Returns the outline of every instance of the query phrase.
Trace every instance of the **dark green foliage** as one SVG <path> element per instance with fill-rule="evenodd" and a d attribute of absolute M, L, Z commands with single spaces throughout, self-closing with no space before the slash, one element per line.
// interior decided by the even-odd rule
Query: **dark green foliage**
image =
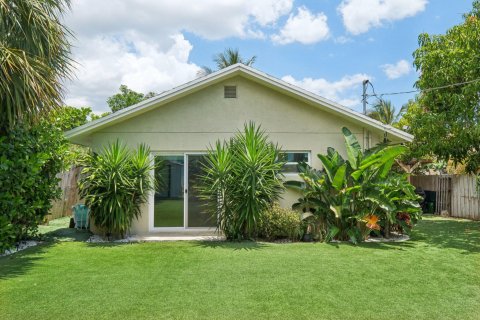
<path fill-rule="evenodd" d="M 107 103 L 113 112 L 115 112 L 138 103 L 151 97 L 155 96 L 155 92 L 150 92 L 146 94 L 136 92 L 130 89 L 125 85 L 121 85 L 119 89 L 120 93 L 115 94 L 107 99 Z"/>
<path fill-rule="evenodd" d="M 237 133 L 229 142 L 217 142 L 214 148 L 209 149 L 203 168 L 200 191 L 202 198 L 208 202 L 208 209 L 218 221 L 218 228 L 224 233 L 227 238 L 237 240 L 253 238 L 262 213 L 272 205 L 279 198 L 283 189 L 279 176 L 284 162 L 278 162 L 279 148 L 268 140 L 268 135 L 253 123 L 248 123 L 242 132 Z"/>
<path fill-rule="evenodd" d="M 261 215 L 258 226 L 258 237 L 266 240 L 287 239 L 294 241 L 298 240 L 301 233 L 302 220 L 300 214 L 296 211 L 289 209 L 282 208 L 278 204 L 274 204 L 273 207 L 268 209 Z"/>
<path fill-rule="evenodd" d="M 49 113 L 46 121 L 50 122 L 63 132 L 70 130 L 85 124 L 95 117 L 90 107 L 85 107 L 77 108 L 69 106 L 63 106 L 56 109 Z M 65 169 L 78 165 L 88 152 L 88 148 L 83 146 L 73 144 L 65 140 L 66 147 L 64 153 L 64 157 Z"/>
<path fill-rule="evenodd" d="M 480 49 L 480 1 L 474 1 L 472 11 L 464 15 L 464 22 L 449 29 L 445 34 L 438 35 L 420 34 L 419 39 L 419 47 L 414 53 L 414 63 L 419 73 L 419 79 L 416 83 L 417 88 L 424 90 L 418 97 L 417 108 L 412 109 L 407 115 L 411 132 L 416 137 L 412 147 L 418 156 L 434 156 L 441 160 L 447 161 L 452 160 L 456 163 L 464 163 L 468 172 L 476 173 L 480 168 L 480 132 L 479 127 L 480 111 L 479 107 L 480 77 L 479 59 Z M 437 90 L 426 90 L 434 87 L 445 87 Z M 460 85 L 450 86 L 456 83 L 465 83 Z"/>
<path fill-rule="evenodd" d="M 356 138 L 347 128 L 343 129 L 348 160 L 344 159 L 335 149 L 329 147 L 326 155 L 318 155 L 323 165 L 323 170 L 319 171 L 311 168 L 305 164 L 299 165 L 300 175 L 305 182 L 292 181 L 286 182 L 286 186 L 299 190 L 303 193 L 303 197 L 292 208 L 302 210 L 318 239 L 328 241 L 334 239 L 344 240 L 348 239 L 354 243 L 360 242 L 373 230 L 380 230 L 388 235 L 391 224 L 403 224 L 401 229 L 408 231 L 417 220 L 420 213 L 420 209 L 413 187 L 407 181 L 405 176 L 391 171 L 394 159 L 404 153 L 406 148 L 402 146 L 391 146 L 383 145 L 363 152 Z M 408 214 L 409 225 L 397 220 L 398 213 Z"/>
<path fill-rule="evenodd" d="M 51 207 L 51 201 L 59 195 L 58 180 L 55 175 L 63 169 L 63 157 L 66 145 L 62 132 L 58 127 L 46 121 L 42 121 L 33 127 L 18 124 L 15 128 L 9 131 L 7 135 L 0 137 L 0 252 L 11 246 L 16 242 L 35 232 L 38 224 L 42 222 Z"/>
<path fill-rule="evenodd" d="M 93 220 L 93 224 L 105 232 L 107 236 L 124 236 L 130 227 L 133 220 L 138 218 L 141 213 L 141 205 L 147 202 L 148 195 L 154 188 L 154 180 L 151 176 L 151 172 L 154 168 L 150 160 L 150 149 L 142 144 L 134 151 L 130 150 L 124 145 L 118 141 L 105 147 L 100 154 L 89 154 L 84 161 L 83 175 L 79 184 L 81 197 L 85 199 L 85 203 L 90 209 L 90 216 Z"/>

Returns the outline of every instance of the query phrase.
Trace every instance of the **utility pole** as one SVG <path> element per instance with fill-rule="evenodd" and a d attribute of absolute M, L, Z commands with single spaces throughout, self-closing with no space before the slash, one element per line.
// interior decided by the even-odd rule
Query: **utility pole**
<path fill-rule="evenodd" d="M 362 98 L 363 106 L 363 114 L 366 115 L 367 111 L 366 105 L 367 103 L 367 96 L 366 92 L 367 90 L 367 86 L 369 82 L 369 81 L 367 78 L 365 81 L 364 79 L 362 83 L 363 87 L 363 95 L 362 93 L 363 100 Z"/>

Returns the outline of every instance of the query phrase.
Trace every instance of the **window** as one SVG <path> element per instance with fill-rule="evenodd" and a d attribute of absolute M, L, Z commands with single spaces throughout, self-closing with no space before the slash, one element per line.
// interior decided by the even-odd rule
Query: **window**
<path fill-rule="evenodd" d="M 281 161 L 285 161 L 286 163 L 283 168 L 282 172 L 285 173 L 298 173 L 298 164 L 302 162 L 304 162 L 310 165 L 310 152 L 302 151 L 288 151 L 286 152 L 282 152 L 280 155 L 280 159 Z"/>
<path fill-rule="evenodd" d="M 224 98 L 237 98 L 237 87 L 235 86 L 225 86 L 224 89 Z"/>

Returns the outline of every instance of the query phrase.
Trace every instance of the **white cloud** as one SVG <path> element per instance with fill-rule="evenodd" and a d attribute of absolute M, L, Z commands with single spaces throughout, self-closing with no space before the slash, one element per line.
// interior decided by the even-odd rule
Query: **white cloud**
<path fill-rule="evenodd" d="M 271 38 L 273 42 L 280 44 L 287 44 L 297 42 L 304 44 L 312 44 L 327 39 L 330 34 L 329 28 L 327 22 L 327 16 L 322 12 L 315 14 L 311 13 L 306 7 L 299 7 L 296 15 L 292 14 L 291 13 L 286 23 L 278 34 L 273 35 Z"/>
<path fill-rule="evenodd" d="M 264 0 L 256 1 L 234 0 L 225 1 L 211 0 L 184 0 L 180 1 L 162 0 L 77 0 L 73 2 L 72 14 L 68 19 L 69 24 L 76 30 L 80 30 L 83 35 L 96 35 L 100 31 L 104 33 L 115 33 L 133 30 L 153 38 L 161 38 L 166 34 L 170 35 L 185 31 L 191 32 L 208 39 L 220 39 L 232 36 L 247 37 L 252 34 L 256 34 L 258 27 L 274 24 L 280 17 L 289 13 L 292 8 L 293 0 Z"/>
<path fill-rule="evenodd" d="M 361 93 L 359 90 L 364 79 L 373 79 L 372 77 L 366 74 L 362 74 L 358 73 L 353 75 L 346 75 L 339 80 L 331 82 L 322 78 L 315 79 L 311 78 L 305 78 L 301 80 L 297 80 L 293 77 L 289 75 L 283 77 L 282 80 L 305 89 L 333 101 L 348 107 L 353 107 L 360 104 L 361 98 L 360 100 Z"/>
<path fill-rule="evenodd" d="M 405 60 L 401 60 L 394 64 L 386 64 L 381 66 L 381 67 L 386 75 L 389 79 L 396 79 L 408 74 L 412 71 L 412 68 L 409 62 Z"/>
<path fill-rule="evenodd" d="M 427 0 L 343 0 L 337 9 L 342 16 L 344 25 L 349 32 L 356 35 L 366 32 L 373 27 L 380 27 L 386 22 L 391 22 L 413 16 L 424 10 L 428 2 Z"/>
<path fill-rule="evenodd" d="M 147 42 L 129 37 L 120 41 L 115 38 L 98 36 L 81 43 L 81 50 L 77 50 L 76 59 L 79 64 L 76 74 L 76 79 L 70 84 L 66 101 L 68 105 L 80 106 L 91 105 L 98 111 L 107 111 L 106 102 L 107 97 L 117 92 L 120 84 L 125 84 L 133 90 L 145 93 L 151 91 L 159 93 L 194 78 L 200 67 L 188 62 L 188 56 L 193 46 L 180 34 L 170 37 L 171 45 L 167 50 L 162 50 L 153 42 Z"/>
<path fill-rule="evenodd" d="M 77 61 L 76 79 L 67 85 L 68 91 L 64 102 L 76 106 L 90 105 L 97 111 L 107 111 L 106 98 L 118 91 L 119 84 L 126 84 L 134 90 L 141 92 L 155 91 L 160 92 L 195 78 L 199 67 L 188 60 L 193 46 L 182 34 L 189 31 L 205 39 L 215 40 L 229 37 L 252 38 L 261 38 L 265 36 L 263 31 L 274 26 L 279 18 L 289 13 L 292 9 L 293 0 L 261 0 L 257 1 L 235 0 L 224 1 L 208 0 L 185 0 L 181 1 L 159 0 L 77 0 L 72 2 L 72 12 L 65 17 L 66 24 L 74 31 L 76 38 L 74 42 L 73 58 Z"/>

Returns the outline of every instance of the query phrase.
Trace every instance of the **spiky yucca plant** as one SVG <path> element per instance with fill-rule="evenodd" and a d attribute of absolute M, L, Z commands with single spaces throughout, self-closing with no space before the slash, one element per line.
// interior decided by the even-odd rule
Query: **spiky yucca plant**
<path fill-rule="evenodd" d="M 138 219 L 141 213 L 140 206 L 147 201 L 149 192 L 154 189 L 155 183 L 151 173 L 154 167 L 149 156 L 151 150 L 142 143 L 136 150 L 131 150 L 117 140 L 115 143 L 107 145 L 100 154 L 89 154 L 84 161 L 83 175 L 80 181 L 80 196 L 85 199 L 85 203 L 90 209 L 92 222 L 98 227 L 105 231 L 107 236 L 116 235 L 124 236 L 130 227 L 134 218 Z"/>
<path fill-rule="evenodd" d="M 218 223 L 218 227 L 225 235 L 229 239 L 235 240 L 248 239 L 254 236 L 261 214 L 279 198 L 283 189 L 280 176 L 281 170 L 284 163 L 279 160 L 279 148 L 274 144 L 268 141 L 268 136 L 252 122 L 245 125 L 243 132 L 239 132 L 228 142 L 218 142 L 208 152 L 201 176 L 201 182 L 200 193 L 203 199 L 209 204 L 210 212 L 216 216 Z"/>

